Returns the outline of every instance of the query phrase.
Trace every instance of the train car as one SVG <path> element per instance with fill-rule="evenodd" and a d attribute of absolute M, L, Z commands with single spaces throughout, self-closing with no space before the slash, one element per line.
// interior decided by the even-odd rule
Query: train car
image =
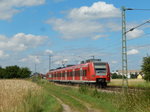
<path fill-rule="evenodd" d="M 107 86 L 107 82 L 110 82 L 110 71 L 109 64 L 106 62 L 101 62 L 101 60 L 99 59 L 88 59 L 90 60 L 82 61 L 81 64 L 75 65 L 71 65 L 61 68 L 61 67 L 56 69 L 50 70 L 46 75 L 47 80 L 57 82 L 74 83 L 80 83 L 95 84 L 102 87 Z"/>

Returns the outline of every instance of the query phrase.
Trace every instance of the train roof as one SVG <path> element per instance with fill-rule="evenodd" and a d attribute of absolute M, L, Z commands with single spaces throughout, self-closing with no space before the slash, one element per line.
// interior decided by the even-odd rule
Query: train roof
<path fill-rule="evenodd" d="M 88 63 L 88 62 L 92 62 L 96 63 L 101 62 L 101 59 L 89 59 L 85 61 L 81 61 L 81 64 Z"/>
<path fill-rule="evenodd" d="M 68 65 L 65 67 L 59 67 L 55 69 L 52 69 L 50 70 L 51 72 L 56 71 L 63 70 L 72 69 L 84 67 L 88 67 L 88 64 L 91 62 L 96 63 L 100 63 L 98 62 L 105 63 L 107 62 L 101 62 L 101 61 L 101 59 L 89 59 L 85 61 L 82 61 L 80 64 L 76 65 Z"/>

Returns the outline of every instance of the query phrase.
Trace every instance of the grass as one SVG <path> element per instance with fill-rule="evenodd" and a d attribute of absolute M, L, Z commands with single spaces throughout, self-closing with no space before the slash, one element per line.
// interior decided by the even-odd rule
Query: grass
<path fill-rule="evenodd" d="M 128 79 L 128 83 L 129 87 L 137 87 L 146 88 L 150 88 L 150 82 L 146 82 L 145 80 L 141 79 Z M 122 79 L 112 79 L 110 83 L 107 85 L 114 86 L 122 86 Z"/>
<path fill-rule="evenodd" d="M 50 94 L 54 95 L 60 99 L 72 108 L 73 110 L 81 112 L 86 112 L 87 110 L 86 104 L 90 105 L 92 109 L 93 108 L 96 109 L 102 112 L 120 112 L 122 111 L 118 111 L 114 108 L 116 107 L 112 105 L 110 101 L 109 103 L 105 98 L 107 95 L 107 93 L 101 93 L 101 98 L 96 97 L 97 91 L 95 89 L 80 87 L 80 89 L 77 89 L 69 87 L 64 87 L 58 86 L 52 83 L 42 84 L 44 83 L 40 84 L 39 82 L 40 85 L 48 91 L 49 91 Z"/>
<path fill-rule="evenodd" d="M 43 87 L 46 89 L 52 94 L 56 96 L 62 100 L 64 102 L 69 105 L 74 109 L 80 112 L 84 112 L 87 110 L 85 106 L 87 103 L 93 108 L 100 110 L 102 112 L 150 112 L 150 90 L 144 91 L 140 91 L 136 90 L 131 92 L 132 93 L 116 93 L 100 92 L 96 89 L 94 88 L 90 88 L 86 86 L 82 86 L 78 88 L 80 89 L 75 88 L 58 86 L 52 83 L 48 83 L 46 84 L 42 84 L 42 88 Z M 83 102 L 80 102 L 80 101 L 77 100 L 80 100 Z M 84 102 L 86 103 L 81 103 Z"/>
<path fill-rule="evenodd" d="M 64 91 L 63 88 L 56 86 L 55 85 L 51 83 L 52 84 L 47 85 L 43 85 L 44 88 L 51 94 L 62 100 L 64 102 L 66 102 L 64 103 L 68 105 L 74 110 L 78 110 L 79 112 L 83 112 L 87 111 L 87 109 L 83 104 L 79 102 L 75 99 L 73 98 L 69 95 L 65 93 L 65 89 Z"/>
<path fill-rule="evenodd" d="M 41 87 L 35 83 L 31 82 L 32 81 L 18 80 L 14 79 L 12 80 L 0 80 L 0 89 L 1 87 L 0 96 L 0 112 L 49 112 L 49 110 L 52 110 L 54 112 L 60 112 L 62 111 L 62 107 L 61 106 L 57 101 L 56 99 L 49 95 L 50 94 Z"/>

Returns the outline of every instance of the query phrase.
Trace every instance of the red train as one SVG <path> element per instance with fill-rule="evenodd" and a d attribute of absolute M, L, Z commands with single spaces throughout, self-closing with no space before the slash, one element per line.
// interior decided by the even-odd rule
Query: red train
<path fill-rule="evenodd" d="M 75 83 L 80 83 L 95 84 L 102 87 L 107 86 L 107 82 L 110 82 L 110 71 L 109 64 L 106 62 L 101 62 L 101 60 L 99 59 L 90 59 L 85 61 L 83 61 L 78 65 L 70 65 L 65 67 L 52 70 L 49 71 L 46 75 L 47 80 L 57 82 Z"/>

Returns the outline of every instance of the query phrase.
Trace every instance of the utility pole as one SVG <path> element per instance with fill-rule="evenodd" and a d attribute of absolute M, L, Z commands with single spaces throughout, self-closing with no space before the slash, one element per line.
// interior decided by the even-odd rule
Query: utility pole
<path fill-rule="evenodd" d="M 128 87 L 128 71 L 127 56 L 127 49 L 126 34 L 126 17 L 125 13 L 126 9 L 125 7 L 122 7 L 122 84 L 123 90 L 127 89 Z"/>
<path fill-rule="evenodd" d="M 123 90 L 127 90 L 128 86 L 128 66 L 127 53 L 127 49 L 126 34 L 131 31 L 132 31 L 137 28 L 147 23 L 150 23 L 150 20 L 148 20 L 145 22 L 137 26 L 132 28 L 127 31 L 126 30 L 126 10 L 144 10 L 142 11 L 146 10 L 144 11 L 150 11 L 150 9 L 139 9 L 125 8 L 123 5 L 122 10 L 122 80 L 123 78 L 122 83 Z"/>

